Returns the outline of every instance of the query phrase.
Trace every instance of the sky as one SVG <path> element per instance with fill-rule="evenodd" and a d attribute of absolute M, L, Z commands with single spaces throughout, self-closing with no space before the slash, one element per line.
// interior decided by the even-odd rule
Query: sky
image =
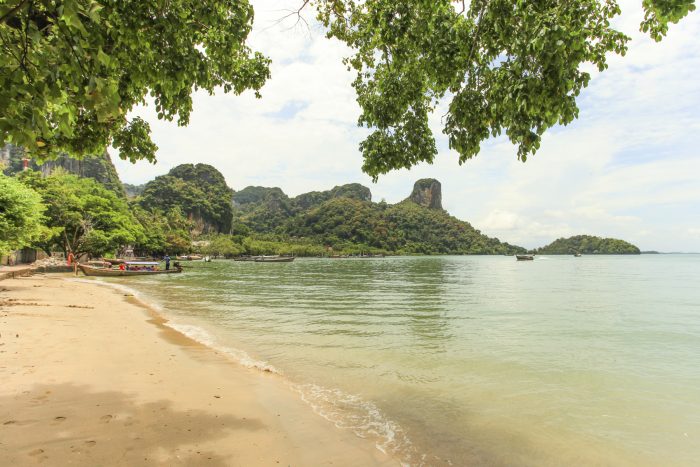
<path fill-rule="evenodd" d="M 310 27 L 288 20 L 279 22 L 299 0 L 262 0 L 253 2 L 256 13 L 254 29 L 249 38 L 250 46 L 272 58 L 272 77 L 262 90 L 262 99 L 255 99 L 251 91 L 241 95 L 196 93 L 189 126 L 179 128 L 175 122 L 159 121 L 149 106 L 133 111 L 150 121 L 153 139 L 159 147 L 157 165 L 143 161 L 133 164 L 113 158 L 123 182 L 141 184 L 183 163 L 208 163 L 220 170 L 234 191 L 252 185 L 282 188 L 289 196 L 355 182 L 370 187 L 374 201 L 398 202 L 407 197 L 418 178 L 435 178 L 442 183 L 443 207 L 457 218 L 467 221 L 488 235 L 529 248 L 541 246 L 561 237 L 584 234 L 625 239 L 645 250 L 700 252 L 700 45 L 700 13 L 695 12 L 671 28 L 667 38 L 658 44 L 638 31 L 642 17 L 641 0 L 620 0 L 623 11 L 615 25 L 632 38 L 626 57 L 609 56 L 609 69 L 602 73 L 592 72 L 593 80 L 579 97 L 580 117 L 571 125 L 551 129 L 543 138 L 540 150 L 525 163 L 517 161 L 516 149 L 503 137 L 488 140 L 477 157 L 461 165 L 441 132 L 439 111 L 430 120 L 440 150 L 435 162 L 381 176 L 376 184 L 361 171 L 362 159 L 358 146 L 368 131 L 356 125 L 360 111 L 350 84 L 355 77 L 340 61 L 351 52 L 341 43 L 328 39 L 307 11 Z"/>

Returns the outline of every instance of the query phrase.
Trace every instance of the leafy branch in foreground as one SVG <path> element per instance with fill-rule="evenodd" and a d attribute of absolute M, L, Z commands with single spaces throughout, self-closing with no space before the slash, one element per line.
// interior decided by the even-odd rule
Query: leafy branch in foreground
<path fill-rule="evenodd" d="M 120 150 L 120 157 L 133 161 L 140 159 L 155 160 L 156 145 L 151 141 L 149 124 L 140 118 L 127 119 L 127 114 L 150 95 L 160 118 L 187 125 L 192 107 L 191 92 L 201 88 L 212 94 L 217 87 L 239 94 L 248 89 L 259 90 L 269 76 L 269 60 L 260 54 L 252 52 L 245 42 L 252 27 L 253 9 L 246 0 L 0 0 L 0 146 L 10 143 L 26 148 L 32 157 L 42 161 L 64 152 L 76 157 L 101 153 L 111 143 Z"/>
<path fill-rule="evenodd" d="M 518 147 L 518 158 L 524 161 L 539 148 L 543 132 L 555 125 L 568 125 L 579 114 L 576 98 L 592 77 L 580 67 L 587 62 L 604 71 L 608 53 L 624 54 L 629 38 L 611 26 L 610 21 L 621 12 L 616 0 L 459 0 L 300 0 L 296 16 L 308 5 L 314 5 L 330 36 L 343 41 L 355 52 L 345 63 L 358 74 L 353 84 L 362 112 L 358 123 L 374 130 L 360 145 L 364 158 L 363 170 L 374 178 L 393 169 L 410 167 L 422 161 L 432 162 L 437 152 L 428 117 L 443 99 L 450 99 L 443 119 L 443 130 L 461 163 L 477 155 L 484 140 L 503 133 Z M 156 145 L 151 141 L 149 124 L 140 118 L 127 119 L 128 112 L 152 96 L 159 118 L 187 125 L 192 107 L 192 92 L 202 88 L 212 94 L 218 88 L 238 94 L 251 88 L 256 94 L 270 76 L 268 59 L 245 45 L 253 24 L 253 9 L 248 0 L 0 0 L 0 146 L 9 143 L 24 147 L 39 162 L 64 152 L 74 157 L 102 153 L 110 143 L 119 149 L 121 158 L 155 160 Z M 659 41 L 670 26 L 695 9 L 695 0 L 641 0 L 646 16 L 640 28 Z"/>
<path fill-rule="evenodd" d="M 588 62 L 601 71 L 607 68 L 607 53 L 625 54 L 629 37 L 611 27 L 610 21 L 622 11 L 615 0 L 545 0 L 536 2 L 516 0 L 473 0 L 469 2 L 446 0 L 415 1 L 373 0 L 318 0 L 312 4 L 319 10 L 319 18 L 329 29 L 328 36 L 339 39 L 352 48 L 354 53 L 345 63 L 357 72 L 354 86 L 361 109 L 359 124 L 374 130 L 360 145 L 364 158 L 363 170 L 375 178 L 393 169 L 408 168 L 422 161 L 432 162 L 438 151 L 428 123 L 429 115 L 445 97 L 449 100 L 447 113 L 443 117 L 443 131 L 462 163 L 478 154 L 482 143 L 488 138 L 505 133 L 517 149 L 518 158 L 523 161 L 539 149 L 542 134 L 554 125 L 567 125 L 579 115 L 576 98 L 592 77 L 580 66 Z M 675 23 L 695 9 L 694 0 L 643 0 L 646 17 L 640 28 L 658 41 L 667 33 L 669 23 Z"/>

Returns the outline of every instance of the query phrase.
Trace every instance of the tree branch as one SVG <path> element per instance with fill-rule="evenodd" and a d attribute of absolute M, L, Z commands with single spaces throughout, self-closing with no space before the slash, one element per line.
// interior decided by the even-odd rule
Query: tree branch
<path fill-rule="evenodd" d="M 4 23 L 13 16 L 26 4 L 28 0 L 21 0 L 18 4 L 0 17 L 0 23 Z"/>

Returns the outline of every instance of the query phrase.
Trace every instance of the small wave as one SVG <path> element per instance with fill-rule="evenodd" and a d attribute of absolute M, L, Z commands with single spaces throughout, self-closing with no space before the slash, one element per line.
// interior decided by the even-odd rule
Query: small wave
<path fill-rule="evenodd" d="M 332 423 L 338 428 L 352 430 L 358 437 L 373 439 L 378 450 L 384 453 L 397 457 L 403 466 L 422 466 L 425 462 L 425 455 L 421 455 L 412 444 L 405 432 L 398 424 L 387 418 L 375 404 L 359 397 L 334 388 L 327 388 L 312 383 L 308 384 L 291 384 L 292 389 L 299 393 L 302 400 L 310 406 L 315 413 Z"/>
<path fill-rule="evenodd" d="M 282 371 L 264 361 L 256 360 L 243 350 L 220 345 L 212 335 L 202 328 L 197 326 L 169 321 L 165 325 L 186 336 L 204 345 L 231 357 L 245 367 L 275 374 L 282 375 Z"/>

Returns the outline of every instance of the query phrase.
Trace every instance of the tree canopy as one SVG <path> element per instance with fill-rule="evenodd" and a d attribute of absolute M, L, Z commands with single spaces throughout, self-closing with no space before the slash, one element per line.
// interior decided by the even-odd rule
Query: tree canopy
<path fill-rule="evenodd" d="M 12 251 L 29 245 L 47 232 L 43 224 L 43 213 L 46 208 L 42 203 L 41 196 L 30 188 L 13 178 L 0 174 L 0 256 Z"/>
<path fill-rule="evenodd" d="M 152 96 L 159 117 L 186 125 L 192 108 L 191 92 L 201 88 L 211 93 L 218 88 L 238 94 L 248 89 L 259 90 L 269 76 L 269 60 L 258 53 L 253 53 L 245 43 L 253 23 L 253 9 L 246 0 L 0 0 L 0 144 L 12 143 L 26 148 L 35 159 L 53 158 L 64 152 L 77 157 L 102 153 L 110 143 L 119 148 L 121 158 L 155 160 L 156 145 L 150 139 L 149 123 L 139 118 L 128 119 L 127 114 L 148 96 Z"/>
<path fill-rule="evenodd" d="M 35 244 L 49 253 L 55 245 L 65 253 L 73 252 L 76 256 L 85 253 L 98 256 L 108 252 L 113 252 L 124 245 L 132 245 L 144 236 L 143 227 L 133 216 L 125 199 L 91 178 L 81 178 L 58 169 L 48 177 L 41 177 L 39 173 L 32 171 L 23 172 L 20 176 L 20 180 L 37 191 L 46 206 L 46 225 L 53 229 L 53 235 Z"/>
<path fill-rule="evenodd" d="M 345 62 L 357 75 L 354 85 L 361 110 L 359 124 L 372 130 L 360 146 L 364 159 L 363 170 L 375 178 L 391 170 L 433 161 L 438 150 L 427 119 L 443 100 L 447 106 L 442 129 L 462 163 L 478 154 L 485 139 L 505 133 L 517 149 L 518 158 L 524 161 L 539 148 L 542 134 L 552 126 L 569 124 L 579 113 L 576 98 L 592 77 L 581 66 L 587 62 L 604 71 L 609 53 L 625 55 L 629 38 L 613 27 L 610 21 L 622 12 L 616 0 L 460 0 L 299 0 L 300 9 L 313 4 L 330 37 L 346 43 L 354 53 Z M 139 118 L 127 119 L 128 112 L 151 95 L 159 117 L 187 125 L 192 106 L 191 93 L 196 89 L 234 91 L 259 90 L 270 76 L 268 59 L 245 45 L 252 27 L 253 10 L 248 0 L 0 0 L 0 145 L 9 142 L 25 147 L 34 158 L 47 159 L 64 152 L 77 157 L 101 153 L 109 143 L 120 149 L 121 158 L 154 160 L 156 151 L 147 122 Z M 695 0 L 641 0 L 646 15 L 640 27 L 658 42 L 667 32 L 669 27 L 695 9 Z"/>
<path fill-rule="evenodd" d="M 456 2 L 452 0 L 407 1 L 381 0 L 319 0 L 320 18 L 329 29 L 328 35 L 346 43 L 355 53 L 345 60 L 349 68 L 357 72 L 354 86 L 361 109 L 359 124 L 372 129 L 371 133 L 360 145 L 364 158 L 363 170 L 374 178 L 393 169 L 409 168 L 421 161 L 432 162 L 438 151 L 428 123 L 428 116 L 445 97 L 448 111 L 443 116 L 443 133 L 448 137 L 450 148 L 458 152 L 460 164 L 477 155 L 484 139 L 504 133 L 517 148 L 518 159 L 524 161 L 539 148 L 542 134 L 553 125 L 566 125 L 578 116 L 576 98 L 592 77 L 580 65 L 591 62 L 600 72 L 607 68 L 607 53 L 625 54 L 629 37 L 613 28 L 610 21 L 621 12 L 616 0 L 529 1 L 521 0 L 478 0 Z M 642 0 L 646 16 L 641 28 L 658 41 L 667 33 L 669 23 L 676 22 L 695 8 L 693 0 Z"/>

